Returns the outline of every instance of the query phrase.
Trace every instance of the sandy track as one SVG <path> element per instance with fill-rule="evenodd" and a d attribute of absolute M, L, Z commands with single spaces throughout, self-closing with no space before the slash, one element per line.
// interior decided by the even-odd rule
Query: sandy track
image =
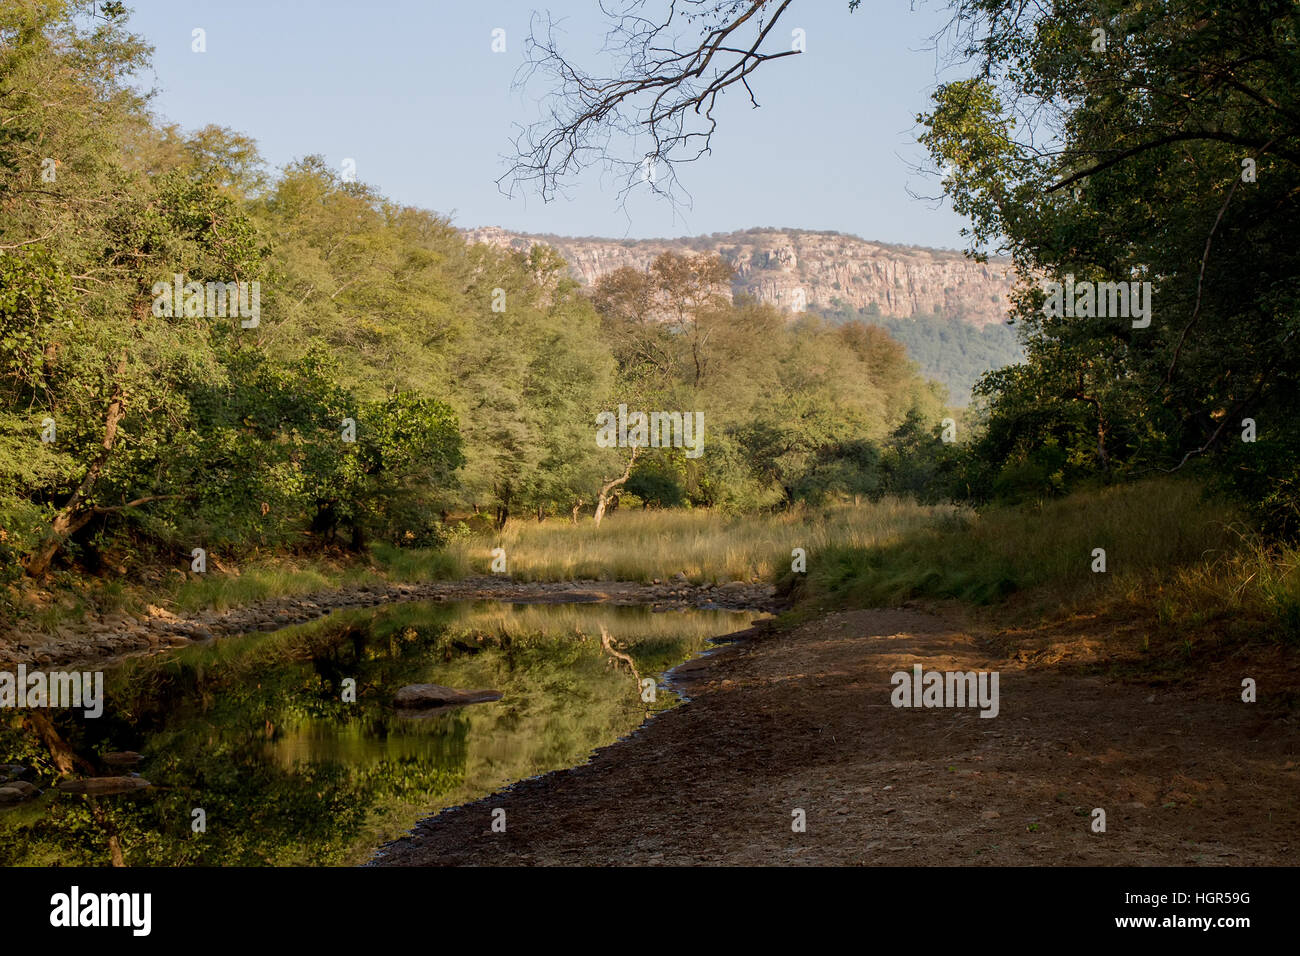
<path fill-rule="evenodd" d="M 589 764 L 523 782 L 503 792 L 422 821 L 410 836 L 383 848 L 379 865 L 644 864 L 866 864 L 1133 865 L 1291 864 L 1300 827 L 1300 745 L 1293 715 L 1239 702 L 1237 673 L 1208 674 L 1198 685 L 1159 690 L 988 658 L 970 636 L 940 617 L 916 610 L 867 610 L 831 614 L 787 633 L 768 632 L 680 668 L 675 676 L 692 701 L 649 722 L 631 738 L 598 751 Z M 1000 716 L 981 720 L 977 710 L 893 708 L 890 675 L 920 662 L 926 670 L 999 670 Z M 506 809 L 506 833 L 491 832 L 491 809 Z M 1091 832 L 1091 811 L 1104 808 L 1108 832 Z M 791 832 L 792 810 L 806 811 L 807 832 Z"/>

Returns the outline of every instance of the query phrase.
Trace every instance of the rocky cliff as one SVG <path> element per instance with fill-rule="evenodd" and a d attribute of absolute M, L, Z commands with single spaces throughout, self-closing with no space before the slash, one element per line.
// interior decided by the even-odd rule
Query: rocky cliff
<path fill-rule="evenodd" d="M 991 259 L 985 264 L 977 263 L 954 251 L 882 244 L 839 233 L 767 228 L 680 239 L 625 240 L 516 234 L 493 226 L 465 230 L 467 239 L 526 251 L 535 243 L 551 244 L 566 260 L 575 276 L 588 285 L 623 265 L 644 270 L 661 252 L 718 253 L 737 270 L 732 293 L 746 293 L 790 311 L 838 305 L 879 311 L 882 316 L 906 318 L 922 315 L 939 315 L 981 327 L 1004 321 L 1011 281 L 1009 261 Z"/>

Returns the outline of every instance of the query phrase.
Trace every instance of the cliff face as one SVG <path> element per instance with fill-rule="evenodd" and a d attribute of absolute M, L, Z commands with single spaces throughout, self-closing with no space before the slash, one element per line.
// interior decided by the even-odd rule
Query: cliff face
<path fill-rule="evenodd" d="M 575 277 L 590 285 L 609 272 L 626 265 L 644 271 L 661 252 L 672 251 L 681 254 L 718 253 L 737 270 L 732 290 L 791 311 L 842 304 L 852 308 L 870 308 L 873 303 L 881 315 L 904 318 L 935 313 L 979 327 L 1004 321 L 1012 279 L 1009 261 L 992 259 L 986 264 L 975 263 L 958 252 L 882 244 L 836 233 L 765 229 L 681 239 L 618 240 L 514 234 L 494 226 L 465 230 L 467 241 L 488 243 L 525 251 L 537 242 L 551 245 L 566 259 Z"/>

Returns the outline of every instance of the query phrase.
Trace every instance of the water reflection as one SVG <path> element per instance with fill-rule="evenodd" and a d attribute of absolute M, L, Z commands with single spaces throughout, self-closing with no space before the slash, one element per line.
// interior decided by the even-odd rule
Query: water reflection
<path fill-rule="evenodd" d="M 645 702 L 639 678 L 658 675 L 703 648 L 708 638 L 746 627 L 754 615 L 709 610 L 654 614 L 645 609 L 596 605 L 505 605 L 481 602 L 405 604 L 343 612 L 314 623 L 268 634 L 253 634 L 122 664 L 107 674 L 107 707 L 98 721 L 68 711 L 6 711 L 0 718 L 0 763 L 46 792 L 0 810 L 0 865 L 104 865 L 119 857 L 128 865 L 312 865 L 360 862 L 427 812 L 474 799 L 510 782 L 581 762 L 595 749 L 633 731 L 649 713 L 673 704 L 673 694 L 659 686 L 654 703 Z M 504 698 L 416 718 L 391 706 L 395 691 L 414 682 L 500 690 Z M 135 772 L 153 786 L 111 796 L 70 795 L 52 788 L 59 777 L 123 776 Z M 138 763 L 114 756 L 127 750 L 144 755 Z"/>

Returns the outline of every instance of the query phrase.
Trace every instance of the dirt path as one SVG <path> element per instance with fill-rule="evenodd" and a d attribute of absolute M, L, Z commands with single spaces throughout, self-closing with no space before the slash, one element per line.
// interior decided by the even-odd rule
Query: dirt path
<path fill-rule="evenodd" d="M 1292 864 L 1300 827 L 1300 744 L 1293 716 L 1240 702 L 1238 673 L 1208 674 L 1198 686 L 1159 690 L 987 658 L 971 637 L 943 618 L 916 610 L 868 610 L 831 614 L 787 633 L 768 632 L 685 666 L 674 676 L 693 701 L 655 718 L 628 740 L 600 750 L 587 765 L 522 782 L 501 793 L 422 821 L 411 835 L 382 849 L 378 865 L 625 864 L 859 864 L 1137 865 Z M 977 710 L 893 708 L 890 675 L 918 663 L 928 670 L 999 670 L 1000 715 L 981 720 Z M 491 832 L 492 809 L 506 809 L 506 833 Z M 1106 833 L 1091 832 L 1093 807 L 1106 810 Z M 792 810 L 806 812 L 806 833 L 792 833 Z"/>

